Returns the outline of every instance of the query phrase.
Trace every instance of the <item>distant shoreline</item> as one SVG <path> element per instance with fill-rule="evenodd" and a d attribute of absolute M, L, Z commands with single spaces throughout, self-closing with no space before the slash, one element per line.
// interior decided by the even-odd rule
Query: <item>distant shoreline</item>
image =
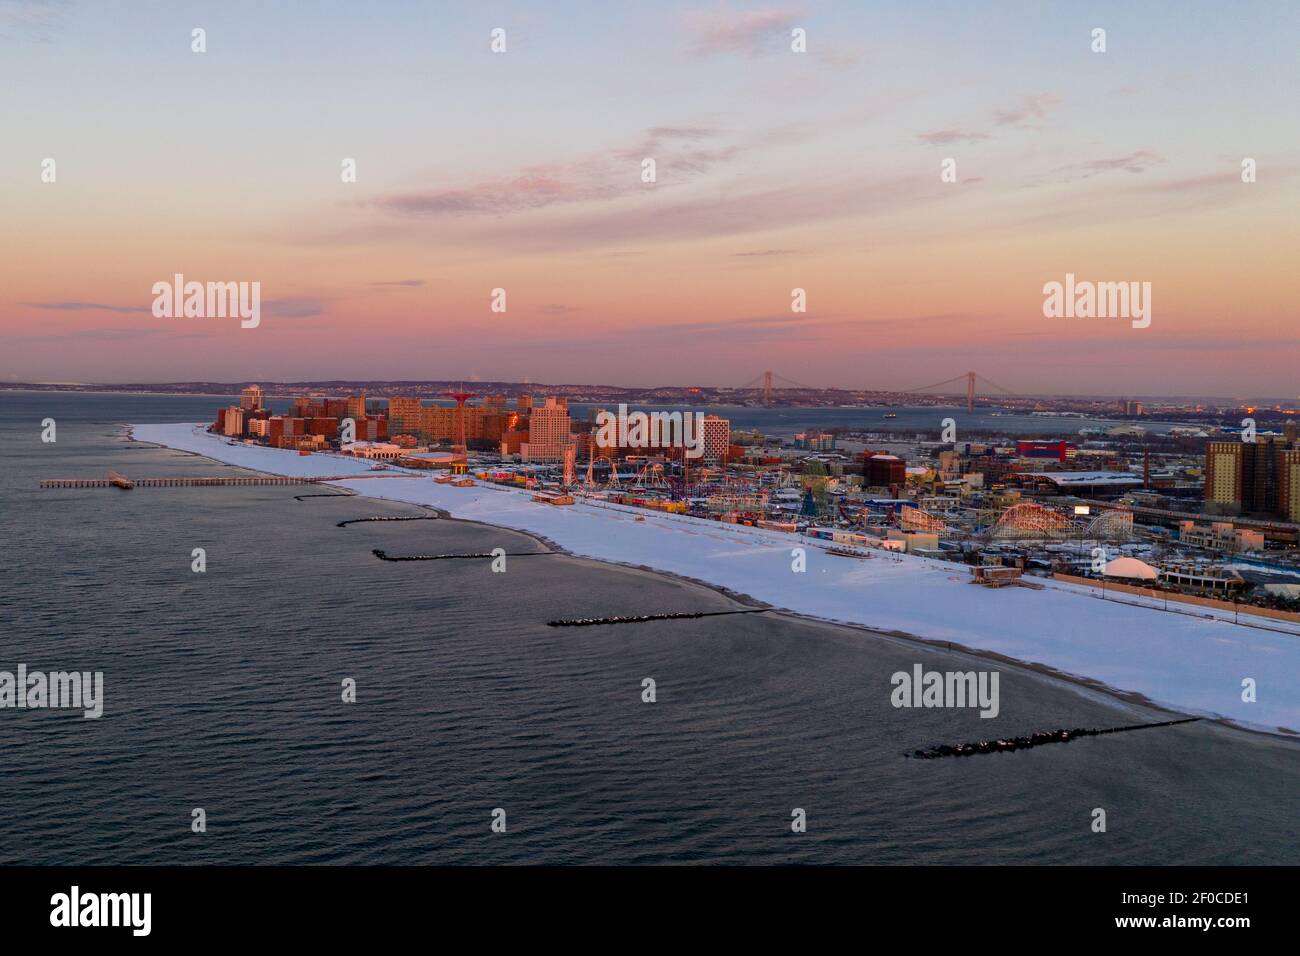
<path fill-rule="evenodd" d="M 453 388 L 463 384 L 487 390 L 520 393 L 556 393 L 607 392 L 607 396 L 573 399 L 578 403 L 616 401 L 616 394 L 646 404 L 681 404 L 749 407 L 726 399 L 731 389 L 721 387 L 715 395 L 649 395 L 655 392 L 691 392 L 695 386 L 621 386 L 609 384 L 566 383 L 420 381 L 328 381 L 263 385 L 265 395 L 272 398 L 291 398 L 306 392 L 376 390 L 374 398 L 418 390 Z M 231 397 L 253 382 L 215 383 L 136 383 L 120 386 L 109 383 L 0 383 L 0 392 L 66 392 L 79 394 L 174 395 L 202 397 Z M 1237 396 L 1150 395 L 1124 393 L 1112 395 L 1030 394 L 1008 396 L 1012 401 L 1093 402 L 1119 402 L 1127 399 L 1152 403 L 1202 403 L 1237 409 L 1247 402 L 1264 407 L 1257 410 L 1264 413 L 1274 406 L 1287 406 L 1296 400 L 1292 397 L 1262 396 L 1245 399 Z M 934 394 L 831 388 L 804 390 L 809 394 L 833 393 L 842 396 L 882 396 L 862 398 L 873 408 L 912 404 L 916 407 L 964 405 L 964 398 L 957 392 Z M 771 407 L 841 407 L 830 403 L 819 406 L 801 405 L 787 397 L 775 396 Z M 191 391 L 184 387 L 191 384 L 229 388 L 220 392 Z M 985 407 L 1016 407 L 993 403 Z M 906 395 L 907 403 L 895 400 Z M 933 398 L 934 402 L 916 400 Z"/>
<path fill-rule="evenodd" d="M 803 428 L 845 429 L 843 423 L 810 421 L 814 416 L 855 411 L 871 413 L 879 410 L 960 412 L 965 404 L 953 396 L 936 397 L 935 401 L 848 405 L 783 402 L 766 405 L 724 400 L 671 401 L 661 397 L 643 399 L 628 395 L 615 398 L 573 397 L 569 403 L 576 408 L 608 407 L 616 401 L 644 409 L 673 409 L 692 408 L 735 413 L 739 417 L 759 413 L 808 412 L 804 422 L 786 421 L 779 424 L 736 426 L 745 429 L 766 428 L 765 434 L 788 438 Z M 1097 413 L 1087 413 L 1035 416 L 1030 410 L 998 405 L 977 406 L 975 416 L 995 417 L 1002 414 L 1008 420 L 1005 425 L 986 422 L 971 429 L 968 434 L 989 439 L 1018 437 L 1036 439 L 1073 435 L 1070 426 L 1111 427 L 1139 422 L 1159 436 L 1174 427 L 1218 428 L 1211 416 L 1182 419 L 1152 416 L 1132 419 Z M 214 393 L 63 387 L 17 387 L 0 384 L 0 393 L 91 395 L 198 398 L 235 401 L 239 392 Z M 871 422 L 851 426 L 848 431 L 905 436 L 918 431 L 915 423 L 905 421 Z M 440 396 L 418 395 L 420 401 L 449 404 L 450 400 Z M 267 399 L 282 402 L 290 401 L 293 395 L 266 394 Z M 376 400 L 384 400 L 384 395 L 371 395 Z M 1012 419 L 1027 420 L 1017 425 Z"/>

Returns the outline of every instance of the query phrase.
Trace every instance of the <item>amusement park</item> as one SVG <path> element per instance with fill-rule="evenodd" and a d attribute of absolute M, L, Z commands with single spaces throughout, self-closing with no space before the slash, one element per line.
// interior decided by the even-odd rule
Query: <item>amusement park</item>
<path fill-rule="evenodd" d="M 558 507 L 603 505 L 827 540 L 839 556 L 868 559 L 882 552 L 899 552 L 969 566 L 978 583 L 1004 583 L 1041 577 L 1063 577 L 1243 603 L 1289 613 L 1300 612 L 1300 523 L 1212 499 L 1206 476 L 1243 443 L 1190 445 L 1176 434 L 1157 439 L 1136 426 L 1048 439 L 991 434 L 954 442 L 941 434 L 855 429 L 774 434 L 733 429 L 729 418 L 703 412 L 572 409 L 566 397 L 519 395 L 511 407 L 503 395 L 482 396 L 459 389 L 446 393 L 447 404 L 426 405 L 417 399 L 389 398 L 386 408 L 374 408 L 363 395 L 340 399 L 309 396 L 292 401 L 289 415 L 271 415 L 254 385 L 210 427 L 230 440 L 366 458 L 378 475 L 434 471 L 438 483 L 458 488 L 494 486 L 526 492 L 537 504 Z M 1293 424 L 1260 447 L 1286 465 L 1296 454 Z M 1289 485 L 1274 492 L 1270 502 L 1288 501 Z"/>

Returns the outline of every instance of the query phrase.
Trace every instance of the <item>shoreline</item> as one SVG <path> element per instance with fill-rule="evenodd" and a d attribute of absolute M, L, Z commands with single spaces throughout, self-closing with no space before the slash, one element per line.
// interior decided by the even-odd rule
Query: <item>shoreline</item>
<path fill-rule="evenodd" d="M 945 411 L 960 410 L 966 406 L 957 397 L 947 396 L 941 401 L 917 403 L 882 402 L 848 406 L 837 404 L 802 405 L 798 404 L 765 406 L 723 401 L 698 403 L 681 400 L 669 403 L 631 398 L 599 400 L 592 399 L 574 404 L 588 406 L 617 401 L 626 401 L 645 408 L 676 408 L 709 409 L 739 412 L 762 410 L 806 411 L 814 413 L 850 408 L 866 411 L 899 409 Z M 23 388 L 0 384 L 0 393 L 113 395 L 143 397 L 185 397 L 226 400 L 239 398 L 237 393 L 206 393 L 183 391 L 157 391 L 134 389 L 117 389 L 101 385 L 68 387 L 53 385 L 46 387 L 31 387 L 32 383 L 24 383 Z M 1052 422 L 1084 422 L 1096 426 L 1117 426 L 1133 423 L 1130 419 L 1097 414 L 1065 413 L 1040 417 L 1045 424 L 1041 433 L 1030 433 L 1039 437 L 1055 434 L 1060 430 L 1047 427 Z M 1210 421 L 1150 417 L 1144 419 L 1146 424 L 1164 429 L 1193 426 L 1213 429 L 1216 423 Z M 1024 429 L 1006 430 L 990 425 L 977 433 L 989 437 L 1024 436 Z M 1079 400 L 1102 400 L 1120 396 L 1100 396 L 1044 395 L 1044 399 Z M 897 428 L 881 429 L 881 433 L 898 436 L 899 441 L 912 433 L 906 424 Z M 1009 417 L 1038 418 L 1032 410 L 1013 408 Z M 786 437 L 795 433 L 799 426 L 791 424 L 788 431 L 773 433 Z M 1007 407 L 993 404 L 985 410 L 998 410 L 995 414 L 1005 414 Z M 1271 407 L 1284 399 L 1259 399 L 1260 403 Z M 266 396 L 279 401 L 288 401 L 293 394 Z M 1171 400 L 1184 397 L 1172 395 Z M 1213 399 L 1214 403 L 1227 399 Z M 1156 435 L 1167 435 L 1163 430 Z"/>
<path fill-rule="evenodd" d="M 748 609 L 758 610 L 804 625 L 870 635 L 873 639 L 890 641 L 898 645 L 921 645 L 930 650 L 958 654 L 983 662 L 990 662 L 1017 669 L 1070 687 L 1075 692 L 1082 690 L 1100 694 L 1115 702 L 1138 707 L 1163 715 L 1188 716 L 1184 711 L 1154 702 L 1140 693 L 1119 689 L 1094 679 L 1058 670 L 1048 665 L 1015 658 L 992 651 L 900 631 L 882 631 L 852 622 L 840 621 L 790 611 L 773 605 L 755 596 L 700 579 L 652 567 L 578 555 L 540 534 L 452 516 L 432 506 L 421 506 L 439 512 L 442 519 L 520 535 L 546 547 L 554 553 L 579 561 L 593 561 L 602 565 L 672 580 L 678 583 L 710 591 Z M 1227 718 L 1204 717 L 1203 720 L 1239 731 L 1295 742 L 1296 737 L 1240 725 Z"/>
<path fill-rule="evenodd" d="M 446 486 L 435 486 L 424 477 L 408 477 L 397 471 L 388 482 L 388 487 L 405 486 L 408 497 L 369 493 L 369 485 L 361 486 L 355 482 L 364 476 L 359 472 L 354 477 L 343 475 L 327 484 L 339 491 L 390 502 L 402 503 L 431 510 L 450 520 L 519 533 L 548 549 L 575 559 L 596 561 L 604 565 L 620 567 L 637 572 L 663 576 L 688 585 L 704 588 L 746 608 L 758 608 L 800 623 L 869 633 L 875 639 L 885 638 L 890 641 L 922 645 L 932 650 L 958 652 L 976 660 L 991 661 L 1033 673 L 1037 676 L 1068 685 L 1077 691 L 1099 693 L 1116 702 L 1162 714 L 1193 715 L 1235 730 L 1260 734 L 1277 739 L 1295 742 L 1300 735 L 1291 730 L 1291 723 L 1266 723 L 1254 722 L 1161 698 L 1140 688 L 1127 687 L 1087 673 L 1085 669 L 1057 661 L 1036 659 L 1015 653 L 1013 648 L 973 645 L 968 637 L 955 632 L 950 636 L 937 635 L 920 627 L 873 625 L 862 620 L 853 620 L 827 614 L 811 613 L 806 609 L 788 607 L 755 593 L 758 589 L 745 589 L 720 580 L 711 580 L 689 573 L 686 569 L 653 565 L 627 557 L 625 553 L 590 553 L 603 550 L 589 546 L 577 548 L 536 527 L 525 527 L 503 520 L 490 520 L 494 516 L 499 519 L 514 518 L 515 514 L 495 513 L 502 511 L 495 504 L 508 509 L 521 497 L 510 489 L 478 484 L 472 490 L 497 492 L 501 497 L 491 496 L 486 509 L 494 514 L 486 517 L 468 516 L 461 507 L 459 515 L 431 500 L 412 500 L 410 482 L 420 483 L 415 492 L 426 497 L 435 488 L 442 490 Z M 656 535 L 666 530 L 668 536 L 683 533 L 723 540 L 727 550 L 714 555 L 715 559 L 720 556 L 752 558 L 756 554 L 771 554 L 772 548 L 763 546 L 771 543 L 753 537 L 745 541 L 737 542 L 735 534 L 727 534 L 728 528 L 710 527 L 713 523 L 690 519 L 698 527 L 682 529 L 677 527 L 655 528 Z M 123 426 L 130 441 L 136 441 L 204 457 L 219 464 L 232 465 L 252 471 L 273 474 L 278 472 L 262 463 L 250 464 L 239 461 L 227 461 L 199 451 L 157 440 L 156 429 L 184 429 L 187 435 L 192 433 L 193 424 L 176 426 Z M 909 562 L 881 559 L 877 567 L 870 569 L 864 580 L 847 583 L 872 585 L 880 582 L 869 580 L 872 573 L 881 572 L 890 577 L 911 573 L 905 580 L 914 585 L 917 576 L 934 577 L 934 568 L 921 566 L 919 558 Z M 601 525 L 602 546 L 607 544 L 610 520 L 630 520 L 633 516 L 617 510 L 601 507 L 585 509 L 593 514 L 583 516 L 594 519 Z M 1100 602 L 1101 607 L 1082 609 L 1086 615 L 1090 611 L 1096 614 L 1141 613 L 1159 615 L 1159 610 Z M 578 537 L 565 524 L 563 517 L 554 515 L 554 511 L 568 511 L 572 509 L 554 509 L 549 513 L 525 508 L 525 517 L 549 519 L 565 537 L 571 541 Z M 331 463 L 349 461 L 338 456 L 312 456 L 317 459 L 316 465 L 327 469 L 324 474 L 332 477 L 347 469 Z M 1192 618 L 1184 622 L 1158 622 L 1170 627 L 1195 630 L 1199 633 L 1208 625 L 1205 619 Z M 979 604 L 984 600 L 976 592 L 985 592 L 964 583 L 965 590 L 954 590 L 955 597 Z M 470 497 L 462 489 L 458 494 L 442 494 L 452 499 L 452 503 L 479 504 L 483 496 Z M 794 539 L 780 544 L 784 550 L 791 545 L 807 547 L 810 561 L 815 550 L 804 540 Z M 220 438 L 194 435 L 200 442 L 211 441 L 215 446 L 213 452 L 227 447 Z M 948 582 L 955 580 L 951 575 L 966 570 L 954 564 L 941 569 Z M 859 568 L 835 568 L 851 576 L 861 570 L 861 565 L 876 565 L 877 561 L 867 562 L 854 562 Z M 260 448 L 256 446 L 236 446 L 278 456 L 280 450 Z M 1300 637 L 1284 635 L 1285 639 L 1292 642 L 1296 652 L 1300 654 Z M 137 428 L 149 428 L 151 438 L 137 438 Z M 1258 661 L 1254 670 L 1261 675 L 1268 672 L 1264 661 Z M 1136 631 L 1145 624 L 1150 632 L 1153 621 L 1139 621 L 1135 626 Z M 730 550 L 737 543 L 747 545 L 743 553 Z M 750 578 L 744 586 L 763 583 L 758 578 Z M 1076 589 L 1069 597 L 1076 598 L 1087 597 Z M 719 548 L 718 544 L 707 540 L 705 547 Z M 976 617 L 977 608 L 965 608 Z M 644 529 L 647 524 L 639 523 L 636 527 Z M 674 546 L 680 548 L 681 541 L 676 540 Z M 835 585 L 824 585 L 823 590 Z M 807 579 L 817 580 L 810 574 Z"/>
<path fill-rule="evenodd" d="M 411 505 L 436 512 L 440 519 L 519 535 L 547 548 L 553 553 L 578 561 L 591 561 L 601 565 L 670 580 L 684 585 L 709 591 L 745 608 L 760 611 L 806 626 L 868 635 L 873 639 L 891 642 L 899 646 L 920 645 L 931 651 L 955 654 L 980 662 L 993 663 L 1030 674 L 1051 683 L 1065 685 L 1074 693 L 1087 692 L 1103 696 L 1113 703 L 1138 707 L 1158 715 L 1177 717 L 1193 716 L 1182 710 L 1153 701 L 1141 693 L 1117 688 L 1095 679 L 1069 673 L 1044 664 L 1012 657 L 996 652 L 900 631 L 881 631 L 860 624 L 802 614 L 775 606 L 755 596 L 704 580 L 653 567 L 577 554 L 538 533 L 457 517 L 432 505 Z M 1235 731 L 1294 744 L 1300 743 L 1300 737 L 1274 730 L 1242 724 L 1226 717 L 1202 716 L 1202 721 Z M 372 497 L 353 492 L 356 497 Z M 392 503 L 391 499 L 371 498 Z"/>
<path fill-rule="evenodd" d="M 778 607 L 755 596 L 704 580 L 648 566 L 578 554 L 540 533 L 497 525 L 473 519 L 459 518 L 433 505 L 402 502 L 350 492 L 347 496 L 407 505 L 434 512 L 441 520 L 519 535 L 545 548 L 548 552 L 581 562 L 591 561 L 600 565 L 669 580 L 693 588 L 706 590 L 744 608 L 765 612 L 801 625 L 866 635 L 874 639 L 891 642 L 898 646 L 921 645 L 929 650 L 956 654 L 970 658 L 977 662 L 991 662 L 1022 671 L 1053 683 L 1067 685 L 1072 692 L 1086 691 L 1101 695 L 1116 703 L 1138 707 L 1159 715 L 1188 716 L 1184 711 L 1159 704 L 1138 693 L 1115 688 L 1097 680 L 1067 673 L 1046 665 L 1014 658 L 995 652 L 899 631 L 876 630 L 857 623 L 833 620 L 794 612 Z M 1200 718 L 1234 730 L 1295 742 L 1296 737 L 1238 725 L 1230 720 L 1218 718 Z M 149 442 L 161 448 L 170 447 Z"/>

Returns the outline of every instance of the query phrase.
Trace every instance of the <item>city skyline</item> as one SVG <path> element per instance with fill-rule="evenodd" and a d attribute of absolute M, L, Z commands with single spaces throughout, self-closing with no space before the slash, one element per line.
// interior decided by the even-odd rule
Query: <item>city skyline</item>
<path fill-rule="evenodd" d="M 668 392 L 690 392 L 708 388 L 718 399 L 734 392 L 737 401 L 761 400 L 762 384 L 738 386 L 696 382 L 681 385 L 657 384 L 624 384 L 605 381 L 516 381 L 480 377 L 449 379 L 395 379 L 337 378 L 333 379 L 209 381 L 95 382 L 71 381 L 0 381 L 0 390 L 68 390 L 117 392 L 137 389 L 158 394 L 189 394 L 228 395 L 249 384 L 260 384 L 279 391 L 273 396 L 281 398 L 305 388 L 323 393 L 363 386 L 380 389 L 374 396 L 381 399 L 411 389 L 438 389 L 455 385 L 494 387 L 531 391 L 576 389 L 603 390 L 635 393 Z M 1223 395 L 1188 393 L 1152 394 L 1123 392 L 1011 394 L 1005 397 L 1020 402 L 1043 400 L 1118 402 L 1122 408 L 1124 401 L 1153 401 L 1158 403 L 1219 405 L 1225 410 L 1263 402 L 1259 407 L 1271 409 L 1274 404 L 1288 414 L 1300 404 L 1300 396 L 1255 394 Z M 846 398 L 858 394 L 884 396 L 911 394 L 925 400 L 922 404 L 939 406 L 965 401 L 962 392 L 954 386 L 924 391 L 904 392 L 867 388 L 857 389 L 831 385 L 798 389 L 784 386 L 775 387 L 773 404 L 799 406 L 788 393 L 844 393 Z M 976 394 L 977 406 L 999 407 L 999 394 L 985 387 Z M 222 387 L 225 391 L 203 393 L 192 390 L 200 386 Z M 649 397 L 632 401 L 654 404 Z M 589 401 L 606 401 L 597 397 Z"/>
<path fill-rule="evenodd" d="M 0 0 L 0 446 L 4 592 L 0 679 L 6 927 L 13 935 L 362 941 L 429 927 L 437 904 L 558 913 L 545 894 L 518 892 L 527 870 L 602 884 L 588 899 L 626 928 L 676 905 L 688 868 L 783 867 L 889 871 L 872 920 L 936 943 L 933 927 L 1035 940 L 1151 929 L 1238 931 L 1279 922 L 1278 868 L 1300 866 L 1300 269 L 1299 6 L 1268 0 L 990 0 L 670 0 L 665 4 L 564 0 Z M 626 892 L 615 872 L 664 873 L 661 893 Z"/>
<path fill-rule="evenodd" d="M 1 381 L 272 381 L 343 378 L 741 386 L 766 368 L 819 387 L 901 390 L 976 369 L 1020 394 L 1294 397 L 1295 209 L 1300 152 L 1285 118 L 1296 79 L 1297 11 L 1250 3 L 1250 17 L 1204 5 L 1095 6 L 1084 12 L 890 4 L 866 12 L 820 4 L 686 4 L 663 10 L 614 11 L 583 3 L 454 12 L 401 3 L 363 16 L 344 4 L 319 4 L 310 20 L 280 8 L 13 3 L 0 7 L 10 148 L 0 159 L 0 196 L 10 225 L 0 247 L 12 274 L 0 295 Z M 180 272 L 199 281 L 260 282 L 263 314 L 256 329 L 230 319 L 153 317 L 151 286 Z M 1151 282 L 1153 322 L 1043 317 L 1043 285 L 1070 275 L 1093 282 Z M 1107 52 L 1089 49 L 1094 28 L 1107 30 Z M 206 30 L 206 53 L 191 52 L 191 30 Z M 1258 181 L 1242 182 L 1243 158 L 1258 162 Z M 806 30 L 807 53 L 790 51 L 794 29 Z M 793 289 L 806 290 L 807 312 L 791 312 Z M 656 159 L 657 182 L 642 183 L 644 159 Z M 505 313 L 490 311 L 496 288 L 509 295 Z M 504 54 L 489 49 L 496 28 L 507 31 Z M 340 181 L 345 159 L 356 160 L 356 182 Z M 57 161 L 57 180 L 41 181 L 44 159 Z M 946 158 L 956 160 L 956 182 L 939 178 Z"/>

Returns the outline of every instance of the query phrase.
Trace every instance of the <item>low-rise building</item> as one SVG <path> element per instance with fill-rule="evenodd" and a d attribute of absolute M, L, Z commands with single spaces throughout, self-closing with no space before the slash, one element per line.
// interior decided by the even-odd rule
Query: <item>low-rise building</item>
<path fill-rule="evenodd" d="M 403 448 L 395 443 L 381 442 L 359 441 L 341 446 L 341 450 L 345 453 L 368 459 L 385 460 L 395 460 L 403 454 Z"/>
<path fill-rule="evenodd" d="M 939 551 L 939 535 L 933 532 L 919 531 L 906 531 L 895 529 L 889 529 L 887 533 L 887 540 L 903 542 L 903 550 L 909 553 L 914 553 L 919 551 L 934 552 Z"/>
<path fill-rule="evenodd" d="M 1265 537 L 1262 531 L 1235 528 L 1231 522 L 1214 522 L 1209 527 L 1198 525 L 1191 520 L 1181 522 L 1179 528 L 1179 541 L 1190 546 L 1229 552 L 1236 552 L 1254 550 L 1263 550 L 1265 546 Z"/>

